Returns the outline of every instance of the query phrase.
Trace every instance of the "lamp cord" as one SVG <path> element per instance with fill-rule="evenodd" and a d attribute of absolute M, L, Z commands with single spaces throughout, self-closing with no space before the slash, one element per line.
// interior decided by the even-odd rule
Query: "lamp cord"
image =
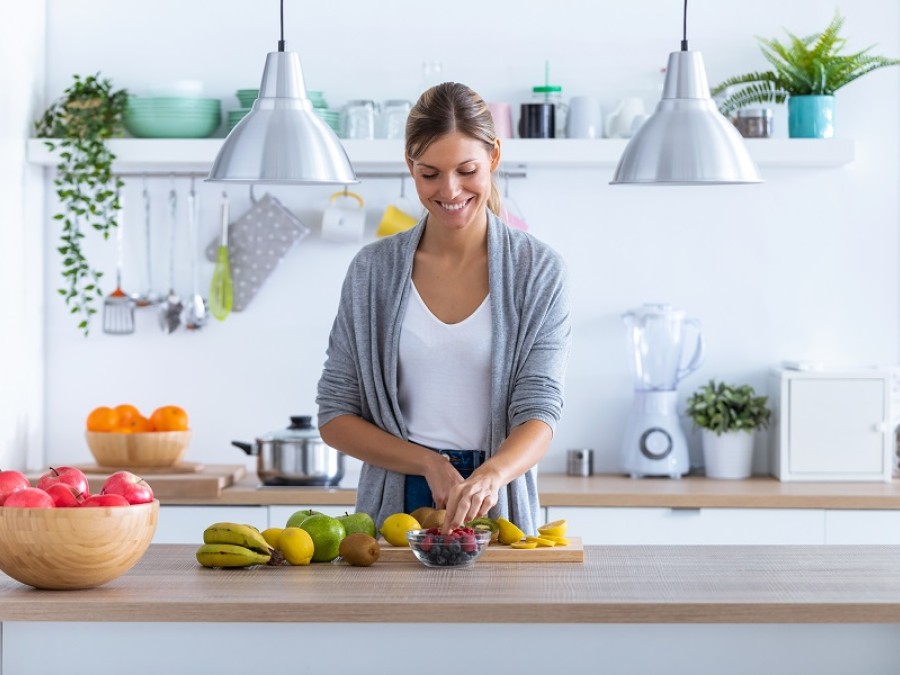
<path fill-rule="evenodd" d="M 681 43 L 681 51 L 688 51 L 687 28 L 687 0 L 684 0 L 683 21 L 683 37 Z"/>
<path fill-rule="evenodd" d="M 285 43 L 284 36 L 284 0 L 280 0 L 280 38 L 278 42 L 278 52 L 284 52 Z"/>

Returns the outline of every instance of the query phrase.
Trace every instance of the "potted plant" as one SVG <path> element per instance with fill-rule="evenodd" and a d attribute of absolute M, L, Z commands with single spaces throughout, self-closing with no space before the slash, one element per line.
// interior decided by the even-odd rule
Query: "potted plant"
<path fill-rule="evenodd" d="M 117 215 L 121 207 L 118 192 L 124 183 L 111 172 L 115 155 L 107 148 L 106 140 L 122 133 L 122 121 L 127 102 L 127 91 L 113 89 L 110 80 L 100 80 L 99 75 L 82 78 L 75 74 L 73 84 L 64 91 L 64 95 L 50 106 L 35 124 L 37 138 L 49 138 L 45 145 L 58 152 L 59 160 L 54 184 L 62 209 L 52 218 L 62 223 L 61 241 L 57 249 L 62 257 L 64 288 L 57 289 L 72 313 L 79 316 L 78 328 L 88 335 L 91 316 L 97 312 L 94 303 L 103 296 L 99 283 L 102 273 L 90 267 L 82 249 L 82 241 L 90 230 L 97 231 L 105 240 L 117 223 Z"/>
<path fill-rule="evenodd" d="M 773 70 L 749 73 L 729 78 L 712 89 L 711 93 L 714 97 L 725 94 L 719 105 L 720 113 L 730 118 L 738 109 L 753 104 L 788 102 L 789 137 L 822 138 L 833 136 L 834 95 L 836 91 L 867 73 L 883 67 L 900 64 L 900 60 L 868 54 L 872 47 L 854 53 L 843 53 L 847 41 L 839 36 L 844 20 L 837 12 L 834 18 L 823 32 L 802 38 L 786 31 L 790 41 L 786 44 L 776 39 L 757 38 L 764 56 L 772 66 Z"/>
<path fill-rule="evenodd" d="M 767 396 L 758 396 L 751 385 L 733 385 L 712 380 L 698 389 L 687 401 L 686 412 L 701 430 L 703 453 L 707 476 L 712 478 L 736 479 L 749 477 L 751 472 L 755 432 L 768 426 L 771 412 L 767 405 Z"/>

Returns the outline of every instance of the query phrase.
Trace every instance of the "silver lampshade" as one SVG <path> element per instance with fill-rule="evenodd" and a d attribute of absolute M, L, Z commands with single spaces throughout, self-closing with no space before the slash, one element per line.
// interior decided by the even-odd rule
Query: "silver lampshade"
<path fill-rule="evenodd" d="M 670 54 L 661 101 L 653 113 L 639 128 L 624 150 L 610 184 L 691 185 L 757 183 L 762 182 L 740 134 L 730 121 L 720 114 L 711 97 L 701 53 L 684 49 Z"/>
<path fill-rule="evenodd" d="M 258 96 L 251 110 L 229 133 L 213 164 L 207 180 L 223 182 L 281 184 L 346 184 L 358 182 L 346 153 L 335 133 L 316 113 L 306 93 L 299 56 L 296 52 L 277 51 L 268 53 Z"/>

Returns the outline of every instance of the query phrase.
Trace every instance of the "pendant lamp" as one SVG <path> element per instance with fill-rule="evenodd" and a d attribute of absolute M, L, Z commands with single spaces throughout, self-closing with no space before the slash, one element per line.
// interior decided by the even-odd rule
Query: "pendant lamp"
<path fill-rule="evenodd" d="M 228 134 L 213 164 L 207 181 L 252 184 L 350 184 L 358 181 L 343 146 L 333 131 L 317 114 L 306 92 L 299 56 L 296 52 L 284 52 L 284 37 L 283 0 L 280 4 L 281 33 L 277 52 L 268 53 L 258 96 L 250 111 Z"/>
<path fill-rule="evenodd" d="M 611 181 L 612 185 L 634 184 L 639 185 L 699 185 L 761 183 L 757 169 L 740 134 L 731 122 L 720 113 L 711 96 L 701 53 L 688 50 L 687 31 L 687 0 L 684 0 L 684 28 L 681 51 L 670 53 L 661 99 L 654 112 L 638 129 L 625 148 Z"/>

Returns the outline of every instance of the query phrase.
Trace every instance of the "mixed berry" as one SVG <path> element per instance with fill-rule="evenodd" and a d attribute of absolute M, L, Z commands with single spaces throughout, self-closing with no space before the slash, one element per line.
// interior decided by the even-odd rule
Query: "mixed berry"
<path fill-rule="evenodd" d="M 410 547 L 414 550 L 421 561 L 427 565 L 436 566 L 456 566 L 463 565 L 473 562 L 489 539 L 490 533 L 485 534 L 468 527 L 460 527 L 453 530 L 448 534 L 442 535 L 439 528 L 431 528 L 410 534 L 409 539 Z"/>

